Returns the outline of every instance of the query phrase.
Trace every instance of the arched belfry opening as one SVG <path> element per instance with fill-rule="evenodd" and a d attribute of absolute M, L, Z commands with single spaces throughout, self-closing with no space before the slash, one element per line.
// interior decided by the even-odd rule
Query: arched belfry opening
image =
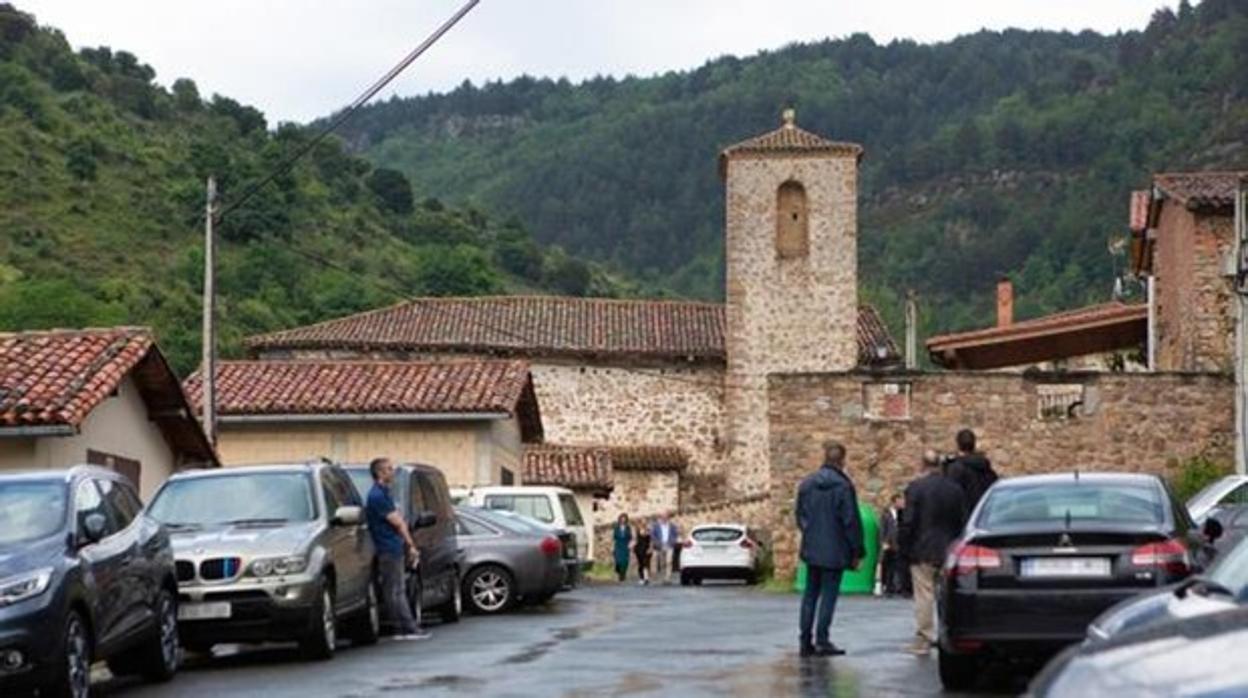
<path fill-rule="evenodd" d="M 809 216 L 806 190 L 802 184 L 794 180 L 788 180 L 779 187 L 777 194 L 777 214 L 775 243 L 777 257 L 781 259 L 794 259 L 807 257 L 809 250 Z"/>

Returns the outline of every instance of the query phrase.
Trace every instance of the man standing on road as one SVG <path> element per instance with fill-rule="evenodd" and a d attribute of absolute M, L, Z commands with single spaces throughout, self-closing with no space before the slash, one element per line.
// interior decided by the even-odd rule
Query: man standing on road
<path fill-rule="evenodd" d="M 665 511 L 659 514 L 658 520 L 654 523 L 651 533 L 656 565 L 655 575 L 656 579 L 661 577 L 664 584 L 670 584 L 674 549 L 679 543 L 679 534 L 677 526 L 671 519 L 671 512 Z"/>
<path fill-rule="evenodd" d="M 974 509 L 986 490 L 996 481 L 997 476 L 988 458 L 976 450 L 976 435 L 969 429 L 962 429 L 956 436 L 956 442 L 959 453 L 948 465 L 946 475 L 961 488 L 965 496 L 968 512 Z"/>
<path fill-rule="evenodd" d="M 861 521 L 854 486 L 844 471 L 846 452 L 844 446 L 834 440 L 824 443 L 824 463 L 820 469 L 803 480 L 799 487 L 795 509 L 797 524 L 801 534 L 800 558 L 807 565 L 807 580 L 802 602 L 800 620 L 800 656 L 841 656 L 845 651 L 830 642 L 829 633 L 844 570 L 857 568 L 865 553 Z M 815 627 L 816 608 L 818 612 L 818 623 Z"/>
<path fill-rule="evenodd" d="M 394 628 L 394 640 L 418 640 L 430 638 L 431 634 L 420 628 L 413 617 L 406 593 L 405 571 L 416 563 L 418 552 L 407 524 L 392 500 L 389 488 L 394 479 L 394 466 L 388 458 L 377 458 L 370 462 L 370 474 L 375 482 L 367 495 L 366 516 L 369 531 L 375 545 L 383 605 L 388 623 Z"/>
<path fill-rule="evenodd" d="M 899 493 L 893 495 L 888 506 L 881 512 L 880 521 L 879 538 L 881 546 L 880 577 L 880 589 L 885 596 L 893 596 L 899 594 L 901 590 L 899 569 L 898 540 L 898 517 L 902 509 L 903 496 Z"/>
<path fill-rule="evenodd" d="M 934 599 L 937 580 L 949 546 L 960 535 L 968 511 L 965 498 L 961 489 L 941 472 L 940 459 L 936 452 L 930 449 L 923 454 L 923 474 L 909 485 L 905 492 L 905 504 L 899 531 L 899 543 L 912 563 L 910 569 L 914 593 L 916 636 L 906 650 L 920 656 L 928 654 L 936 639 L 934 628 Z"/>

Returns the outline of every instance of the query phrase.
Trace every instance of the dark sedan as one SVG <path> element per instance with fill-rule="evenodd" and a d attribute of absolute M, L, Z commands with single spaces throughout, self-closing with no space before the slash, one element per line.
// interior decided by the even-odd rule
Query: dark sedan
<path fill-rule="evenodd" d="M 1054 659 L 1032 682 L 1026 695 L 1035 698 L 1083 698 L 1087 696 L 1118 696 L 1134 698 L 1230 698 L 1248 695 L 1248 664 L 1242 660 L 1248 641 L 1248 607 L 1160 623 L 1126 633 L 1109 641 L 1071 648 Z"/>
<path fill-rule="evenodd" d="M 565 569 L 562 557 L 563 545 L 556 535 L 514 516 L 460 506 L 456 510 L 458 525 L 458 540 L 464 551 L 463 595 L 470 609 L 478 613 L 490 614 L 505 611 L 519 602 L 540 603 L 552 598 L 564 585 Z"/>
<path fill-rule="evenodd" d="M 89 692 L 90 667 L 95 660 L 106 660 L 114 674 L 141 674 L 151 680 L 168 681 L 178 667 L 178 636 L 175 568 L 170 539 L 163 526 L 141 512 L 141 503 L 128 481 L 115 472 L 88 466 L 67 470 L 0 476 L 0 696 L 19 688 L 39 688 L 41 695 L 85 698 Z"/>
<path fill-rule="evenodd" d="M 1042 659 L 1083 638 L 1089 622 L 1113 605 L 1136 594 L 1180 581 L 1191 573 L 1194 524 L 1159 477 L 1135 474 L 1073 474 L 1016 477 L 995 483 L 973 513 L 962 537 L 953 544 L 945 564 L 939 604 L 939 665 L 942 682 L 947 688 L 965 688 L 973 681 L 980 662 L 986 659 Z"/>

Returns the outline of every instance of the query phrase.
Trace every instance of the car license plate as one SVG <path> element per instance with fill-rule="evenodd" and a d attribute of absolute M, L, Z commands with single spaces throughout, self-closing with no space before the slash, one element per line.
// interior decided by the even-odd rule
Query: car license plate
<path fill-rule="evenodd" d="M 194 620 L 227 619 L 232 616 L 232 605 L 228 602 L 210 602 L 206 603 L 184 603 L 178 607 L 178 620 Z"/>
<path fill-rule="evenodd" d="M 1108 577 L 1111 573 L 1110 559 L 1101 557 L 1041 557 L 1022 559 L 1021 576 L 1025 578 L 1038 577 Z"/>

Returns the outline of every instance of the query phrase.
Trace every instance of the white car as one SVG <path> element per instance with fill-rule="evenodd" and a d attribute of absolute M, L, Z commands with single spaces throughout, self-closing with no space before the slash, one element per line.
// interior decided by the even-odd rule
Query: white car
<path fill-rule="evenodd" d="M 482 486 L 473 488 L 468 492 L 464 503 L 488 510 L 510 511 L 553 527 L 566 530 L 575 536 L 577 547 L 577 556 L 583 569 L 588 568 L 593 559 L 592 521 L 583 516 L 574 493 L 567 488 L 539 486 Z"/>
<path fill-rule="evenodd" d="M 1248 504 L 1248 475 L 1228 475 L 1212 483 L 1188 500 L 1186 506 L 1191 517 L 1200 526 L 1212 511 L 1224 506 Z"/>
<path fill-rule="evenodd" d="M 740 524 L 711 524 L 694 527 L 684 542 L 680 557 L 681 585 L 700 584 L 705 579 L 740 579 L 749 584 L 756 584 L 758 576 L 758 555 L 760 544 L 751 536 L 748 528 Z"/>

